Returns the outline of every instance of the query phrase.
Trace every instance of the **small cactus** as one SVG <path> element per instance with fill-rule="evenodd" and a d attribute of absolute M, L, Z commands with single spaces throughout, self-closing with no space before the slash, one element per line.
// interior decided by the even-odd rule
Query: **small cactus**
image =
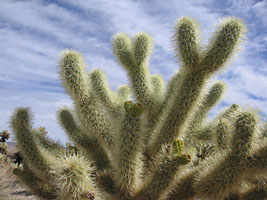
<path fill-rule="evenodd" d="M 6 143 L 6 139 L 7 141 L 10 137 L 10 135 L 8 131 L 6 130 L 2 130 L 4 131 L 0 132 L 0 136 L 1 138 L 0 142 L 4 143 L 5 141 Z"/>
<path fill-rule="evenodd" d="M 0 132 L 0 138 L 1 136 L 0 143 L 0 153 L 3 154 L 7 154 L 8 146 L 7 142 L 6 144 L 6 139 L 7 141 L 10 137 L 10 135 L 8 131 L 6 130 L 2 130 L 4 131 Z"/>

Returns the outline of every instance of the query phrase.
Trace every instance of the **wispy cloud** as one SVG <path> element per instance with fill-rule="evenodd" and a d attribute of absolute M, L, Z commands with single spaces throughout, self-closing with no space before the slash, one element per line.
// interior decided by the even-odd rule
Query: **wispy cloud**
<path fill-rule="evenodd" d="M 234 15 L 243 19 L 248 26 L 247 41 L 239 57 L 234 59 L 226 71 L 213 77 L 224 81 L 229 87 L 222 103 L 212 111 L 218 111 L 222 106 L 234 103 L 259 107 L 262 113 L 267 113 L 267 60 L 266 56 L 267 44 L 266 28 L 267 26 L 266 1 L 241 1 L 229 0 L 225 1 L 207 0 L 203 1 L 183 0 L 179 1 L 171 0 L 166 2 L 158 0 L 146 1 L 120 0 L 116 1 L 102 0 L 93 0 L 89 1 L 79 0 L 74 1 L 68 0 L 61 1 L 37 0 L 22 1 L 14 0 L 0 1 L 0 41 L 1 45 L 0 52 L 0 106 L 1 110 L 0 123 L 0 130 L 8 128 L 8 120 L 15 108 L 19 106 L 31 107 L 35 117 L 34 126 L 46 126 L 52 138 L 65 142 L 66 138 L 56 119 L 56 113 L 60 106 L 67 105 L 71 106 L 72 102 L 69 96 L 65 94 L 58 77 L 58 63 L 60 52 L 67 48 L 79 50 L 84 56 L 90 71 L 97 68 L 102 69 L 106 74 L 111 87 L 114 91 L 120 84 L 127 84 L 126 72 L 115 60 L 112 54 L 111 44 L 112 36 L 118 32 L 128 33 L 131 37 L 138 32 L 145 31 L 153 37 L 155 45 L 150 64 L 151 73 L 161 74 L 167 82 L 175 71 L 179 70 L 179 65 L 175 56 L 171 38 L 176 20 L 183 16 L 189 16 L 199 22 L 203 45 L 207 44 L 208 39 L 221 18 L 225 16 Z"/>

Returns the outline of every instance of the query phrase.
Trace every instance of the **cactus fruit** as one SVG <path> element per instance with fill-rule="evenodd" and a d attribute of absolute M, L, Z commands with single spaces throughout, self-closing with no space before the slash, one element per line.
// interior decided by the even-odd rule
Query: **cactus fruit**
<path fill-rule="evenodd" d="M 75 102 L 73 109 L 62 107 L 58 113 L 58 120 L 77 151 L 69 153 L 70 145 L 66 148 L 48 138 L 43 129 L 32 129 L 32 114 L 28 108 L 17 108 L 11 118 L 11 124 L 19 148 L 27 164 L 24 168 L 15 169 L 14 174 L 38 196 L 42 199 L 51 199 L 102 200 L 106 199 L 123 200 L 134 200 L 223 199 L 250 199 L 265 198 L 267 189 L 264 180 L 257 178 L 267 173 L 267 151 L 266 126 L 261 127 L 257 115 L 239 107 L 235 104 L 227 108 L 207 124 L 206 119 L 210 110 L 221 98 L 225 88 L 223 83 L 217 82 L 205 94 L 205 86 L 208 80 L 213 74 L 222 69 L 236 51 L 244 36 L 245 26 L 238 18 L 227 18 L 223 20 L 206 48 L 201 48 L 198 25 L 194 20 L 185 17 L 177 20 L 173 42 L 180 65 L 179 71 L 172 77 L 165 90 L 165 83 L 160 75 L 150 75 L 148 65 L 154 42 L 147 33 L 139 33 L 133 39 L 122 33 L 115 35 L 112 42 L 114 55 L 127 72 L 131 84 L 119 87 L 117 92 L 111 91 L 109 87 L 103 71 L 95 70 L 88 76 L 82 56 L 77 51 L 67 50 L 62 53 L 60 64 L 60 77 L 66 90 Z"/>

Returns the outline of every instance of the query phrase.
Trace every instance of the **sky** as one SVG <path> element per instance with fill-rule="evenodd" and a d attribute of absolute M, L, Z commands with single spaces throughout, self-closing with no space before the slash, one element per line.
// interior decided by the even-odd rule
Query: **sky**
<path fill-rule="evenodd" d="M 68 139 L 57 121 L 56 112 L 63 106 L 72 107 L 72 101 L 62 86 L 58 74 L 59 70 L 58 66 L 61 51 L 68 49 L 77 50 L 83 54 L 89 71 L 96 69 L 102 69 L 105 73 L 111 88 L 114 92 L 119 85 L 128 84 L 126 72 L 116 61 L 113 55 L 111 46 L 112 36 L 119 32 L 125 33 L 132 37 L 139 32 L 146 32 L 152 36 L 154 43 L 154 49 L 150 61 L 150 74 L 161 74 L 167 84 L 173 74 L 178 70 L 179 66 L 171 39 L 177 19 L 187 15 L 198 22 L 201 31 L 202 45 L 205 46 L 221 19 L 225 17 L 234 16 L 242 19 L 247 26 L 246 40 L 243 44 L 243 48 L 235 58 L 228 64 L 226 69 L 212 77 L 209 84 L 213 83 L 217 80 L 225 82 L 227 87 L 223 100 L 211 112 L 211 116 L 214 115 L 224 107 L 235 103 L 241 106 L 249 106 L 259 110 L 263 118 L 267 116 L 267 12 L 267 1 L 241 0 L 227 0 L 223 1 L 213 0 L 120 0 L 113 1 L 107 0 L 0 0 L 0 125 L 0 130 L 6 129 L 11 132 L 9 125 L 10 118 L 16 107 L 30 107 L 34 116 L 33 127 L 45 126 L 51 138 L 64 144 Z"/>

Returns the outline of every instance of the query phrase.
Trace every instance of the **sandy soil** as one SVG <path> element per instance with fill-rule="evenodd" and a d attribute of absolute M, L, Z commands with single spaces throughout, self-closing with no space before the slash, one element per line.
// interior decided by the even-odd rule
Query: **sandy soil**
<path fill-rule="evenodd" d="M 21 186 L 19 184 L 16 178 L 13 174 L 12 171 L 14 166 L 12 162 L 9 158 L 7 158 L 2 155 L 0 155 L 0 200 L 36 200 L 39 198 L 34 197 L 28 190 Z"/>

